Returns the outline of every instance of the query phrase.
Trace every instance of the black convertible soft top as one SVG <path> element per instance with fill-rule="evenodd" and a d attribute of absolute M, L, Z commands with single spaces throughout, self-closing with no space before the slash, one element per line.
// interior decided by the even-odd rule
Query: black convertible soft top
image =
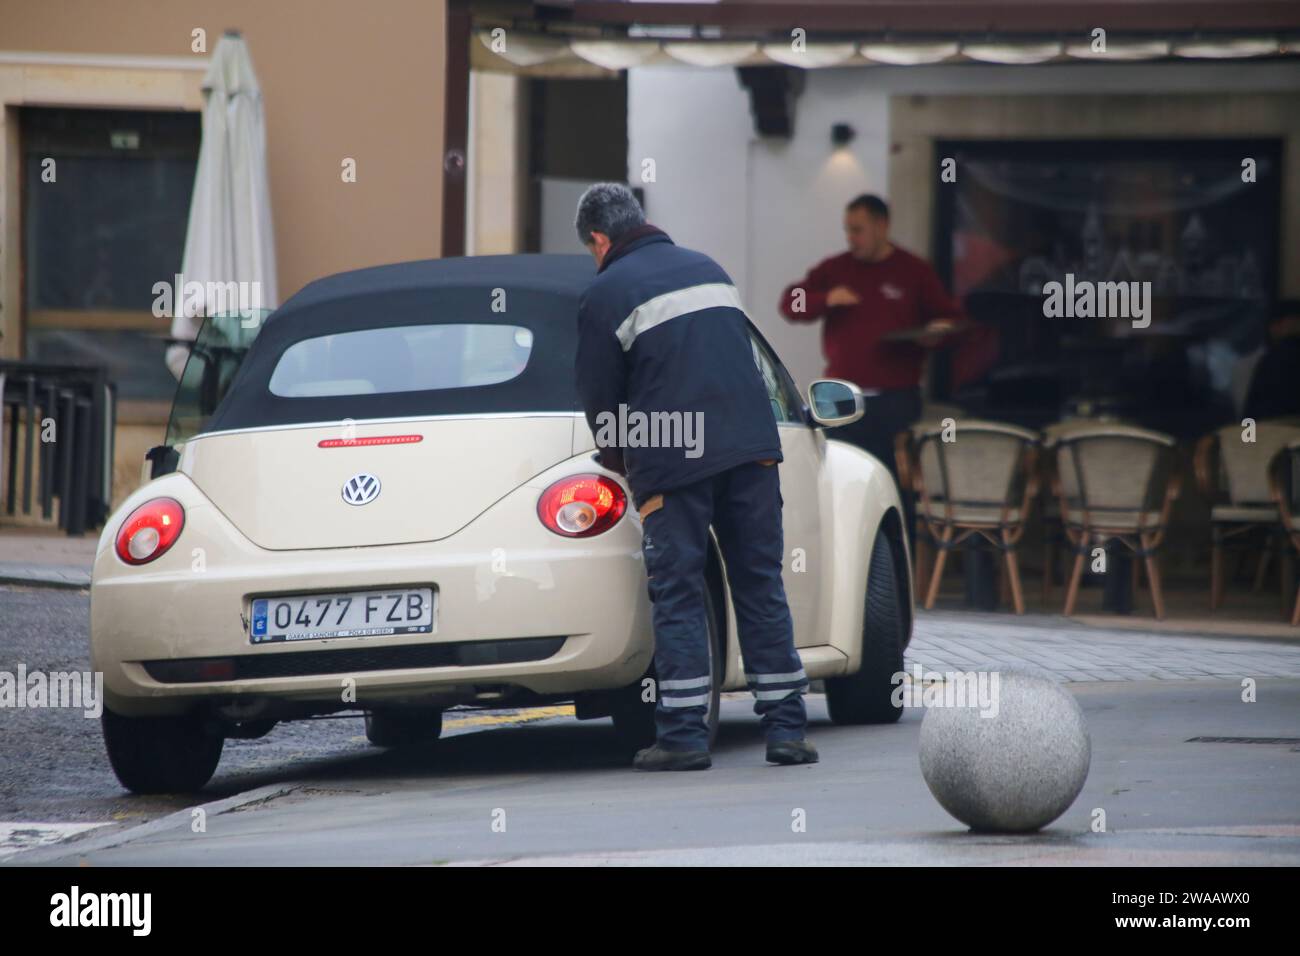
<path fill-rule="evenodd" d="M 574 383 L 577 302 L 596 272 L 590 256 L 535 254 L 452 258 L 393 264 L 337 274 L 309 283 L 268 317 L 229 389 L 204 430 L 208 432 L 262 426 L 446 414 L 557 411 L 580 409 Z M 285 350 L 304 339 L 356 330 L 442 323 L 509 324 L 530 329 L 535 339 L 524 372 L 506 382 L 471 387 L 324 397 L 281 397 L 269 391 L 269 379 Z"/>

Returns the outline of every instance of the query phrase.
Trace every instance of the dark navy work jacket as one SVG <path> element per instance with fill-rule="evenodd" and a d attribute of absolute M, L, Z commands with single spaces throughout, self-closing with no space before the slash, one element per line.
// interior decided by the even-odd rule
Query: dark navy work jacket
<path fill-rule="evenodd" d="M 619 453 L 633 494 L 639 505 L 652 495 L 684 486 L 753 460 L 782 460 L 778 431 L 737 290 L 726 272 L 707 255 L 677 246 L 664 232 L 646 225 L 610 249 L 579 305 L 576 378 L 584 410 L 605 463 L 617 468 Z M 691 437 L 697 447 L 654 447 L 647 443 L 654 435 Z M 658 427 L 639 436 L 631 426 L 619 432 L 608 426 L 621 420 L 627 423 L 658 421 Z M 625 445 L 609 447 L 619 437 L 629 439 Z M 694 435 L 684 431 L 688 414 Z"/>

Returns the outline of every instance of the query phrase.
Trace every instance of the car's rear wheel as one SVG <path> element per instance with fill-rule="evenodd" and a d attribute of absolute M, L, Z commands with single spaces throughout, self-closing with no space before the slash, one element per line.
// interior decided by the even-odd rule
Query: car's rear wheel
<path fill-rule="evenodd" d="M 110 763 L 118 779 L 124 787 L 137 794 L 193 792 L 201 789 L 211 778 L 219 762 L 225 739 L 210 730 L 197 715 L 154 717 L 126 717 L 105 708 L 100 722 Z"/>
<path fill-rule="evenodd" d="M 403 710 L 380 710 L 367 712 L 365 716 L 365 730 L 367 738 L 374 745 L 387 748 L 406 747 L 434 741 L 440 737 L 442 726 L 442 711 L 438 709 L 407 709 Z"/>
<path fill-rule="evenodd" d="M 899 566 L 896 551 L 882 529 L 877 534 L 871 556 L 864 614 L 862 660 L 860 669 L 852 675 L 827 679 L 825 683 L 829 715 L 836 724 L 867 724 L 896 722 L 901 715 L 901 708 L 893 706 L 894 677 L 904 669 L 905 617 L 902 605 L 904 588 L 899 575 L 906 572 Z"/>
<path fill-rule="evenodd" d="M 644 694 L 646 679 L 656 680 L 653 664 L 640 680 L 617 691 L 612 695 L 611 714 L 621 749 L 632 751 L 649 746 L 656 741 L 655 711 L 655 695 Z M 710 684 L 706 712 L 709 748 L 713 749 L 718 733 L 721 689 L 723 676 L 722 651 L 720 644 L 721 626 L 711 588 L 705 586 L 705 601 L 708 635 Z M 646 695 L 650 700 L 642 700 Z"/>

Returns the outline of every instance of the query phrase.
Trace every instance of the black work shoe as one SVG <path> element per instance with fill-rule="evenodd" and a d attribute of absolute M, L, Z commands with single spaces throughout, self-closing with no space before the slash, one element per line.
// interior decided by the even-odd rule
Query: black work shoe
<path fill-rule="evenodd" d="M 773 763 L 787 765 L 810 763 L 816 763 L 819 759 L 818 751 L 808 740 L 795 740 L 792 741 L 768 742 L 766 750 L 766 761 Z"/>
<path fill-rule="evenodd" d="M 645 771 L 683 771 L 707 769 L 711 767 L 711 756 L 708 750 L 676 751 L 667 750 L 655 745 L 637 752 L 633 762 L 634 769 Z"/>

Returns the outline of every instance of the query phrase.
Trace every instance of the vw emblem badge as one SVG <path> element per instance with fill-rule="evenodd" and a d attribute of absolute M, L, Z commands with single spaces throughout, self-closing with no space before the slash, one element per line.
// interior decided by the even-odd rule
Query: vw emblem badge
<path fill-rule="evenodd" d="M 368 473 L 360 473 L 348 479 L 342 487 L 342 499 L 350 505 L 357 506 L 368 504 L 380 494 L 381 484 L 378 478 Z"/>

